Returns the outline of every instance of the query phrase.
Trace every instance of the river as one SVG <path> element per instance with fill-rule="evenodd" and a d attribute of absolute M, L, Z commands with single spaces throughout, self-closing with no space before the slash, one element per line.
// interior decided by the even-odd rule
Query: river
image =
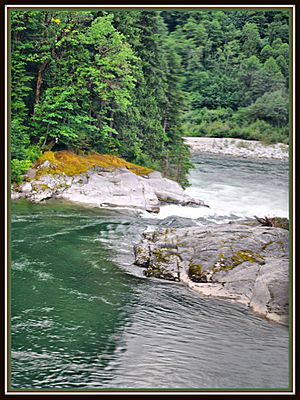
<path fill-rule="evenodd" d="M 277 161 L 257 161 L 195 154 L 192 160 L 195 167 L 190 174 L 189 194 L 204 200 L 211 208 L 186 208 L 172 205 L 164 206 L 158 215 L 142 213 L 85 208 L 57 201 L 34 205 L 23 201 L 13 202 L 11 209 L 11 270 L 10 274 L 11 322 L 11 362 L 10 385 L 12 390 L 25 389 L 83 389 L 124 389 L 128 388 L 203 389 L 280 389 L 288 387 L 289 371 L 289 333 L 287 328 L 264 320 L 250 312 L 246 307 L 221 300 L 206 299 L 179 283 L 145 278 L 140 268 L 133 265 L 132 246 L 139 241 L 140 234 L 145 230 L 161 226 L 184 226 L 190 224 L 211 224 L 253 216 L 288 216 L 288 163 Z"/>

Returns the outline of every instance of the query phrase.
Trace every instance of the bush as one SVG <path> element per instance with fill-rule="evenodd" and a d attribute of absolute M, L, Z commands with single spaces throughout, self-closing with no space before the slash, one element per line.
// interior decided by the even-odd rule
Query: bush
<path fill-rule="evenodd" d="M 25 171 L 29 169 L 32 163 L 30 160 L 22 160 L 15 159 L 11 160 L 11 181 L 15 183 L 20 184 L 23 180 L 23 175 Z"/>

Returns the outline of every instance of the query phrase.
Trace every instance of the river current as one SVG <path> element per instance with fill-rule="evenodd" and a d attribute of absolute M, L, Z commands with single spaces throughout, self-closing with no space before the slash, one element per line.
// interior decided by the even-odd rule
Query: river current
<path fill-rule="evenodd" d="M 11 316 L 10 321 L 10 389 L 56 389 L 156 389 L 283 389 L 289 386 L 289 333 L 287 328 L 267 321 L 255 315 L 245 307 L 224 301 L 204 298 L 179 283 L 145 278 L 142 269 L 133 265 L 133 245 L 138 242 L 142 231 L 158 227 L 214 224 L 254 216 L 288 216 L 288 164 L 280 161 L 247 160 L 196 154 L 192 159 L 195 166 L 189 175 L 191 185 L 187 190 L 189 194 L 205 201 L 211 208 L 188 208 L 170 205 L 163 207 L 158 215 L 143 213 L 86 208 L 57 201 L 34 205 L 23 201 L 14 202 L 11 207 L 11 258 L 10 281 Z"/>

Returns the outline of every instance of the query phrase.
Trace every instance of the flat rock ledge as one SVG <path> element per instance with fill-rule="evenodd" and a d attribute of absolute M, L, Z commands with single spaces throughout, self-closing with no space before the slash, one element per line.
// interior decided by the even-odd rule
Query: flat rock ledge
<path fill-rule="evenodd" d="M 261 142 L 253 140 L 245 140 L 234 138 L 219 138 L 197 137 L 183 137 L 184 141 L 190 148 L 193 153 L 207 153 L 232 156 L 245 158 L 264 159 L 269 159 L 288 160 L 289 156 L 289 146 L 283 143 L 279 143 L 267 145 Z"/>
<path fill-rule="evenodd" d="M 192 198 L 186 194 L 181 186 L 176 182 L 166 178 L 162 177 L 161 173 L 156 171 L 144 176 L 139 176 L 131 172 L 125 168 L 111 169 L 95 167 L 84 173 L 70 177 L 64 174 L 44 175 L 37 179 L 31 177 L 35 175 L 31 171 L 29 180 L 12 191 L 12 199 L 25 198 L 32 202 L 36 203 L 53 198 L 60 198 L 73 202 L 91 206 L 113 208 L 132 208 L 157 213 L 159 210 L 161 203 L 170 203 L 193 207 L 206 206 L 202 200 Z"/>
<path fill-rule="evenodd" d="M 170 228 L 158 231 L 144 233 L 141 242 L 134 246 L 135 258 L 135 264 L 144 268 L 144 275 L 169 280 L 180 281 L 204 296 L 226 299 L 241 303 L 247 306 L 256 313 L 270 320 L 284 325 L 288 325 L 288 271 L 289 267 L 288 252 L 288 230 L 279 228 L 262 226 L 255 221 L 250 220 L 241 222 L 202 227 L 197 226 L 174 229 Z"/>

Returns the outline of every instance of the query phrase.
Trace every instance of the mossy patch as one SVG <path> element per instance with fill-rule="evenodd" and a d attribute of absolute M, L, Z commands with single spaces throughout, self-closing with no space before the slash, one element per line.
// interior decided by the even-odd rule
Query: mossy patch
<path fill-rule="evenodd" d="M 163 254 L 165 253 L 161 250 L 163 249 L 157 249 L 153 250 L 153 256 L 154 256 L 156 261 L 160 263 L 163 263 L 168 261 L 169 255 L 167 254 Z"/>
<path fill-rule="evenodd" d="M 153 277 L 161 279 L 169 280 L 174 281 L 179 281 L 179 277 L 173 276 L 174 275 L 160 265 L 159 263 L 153 263 L 152 265 L 145 270 L 143 272 L 145 276 L 149 277 Z"/>
<path fill-rule="evenodd" d="M 218 255 L 218 261 L 214 264 L 213 269 L 212 267 L 213 272 L 224 271 L 226 271 L 234 268 L 246 261 L 253 263 L 264 264 L 264 258 L 260 255 L 250 250 L 241 250 L 233 253 L 231 257 L 224 257 L 224 253 L 220 252 Z"/>
<path fill-rule="evenodd" d="M 50 190 L 51 190 L 49 186 L 46 184 L 40 183 L 42 184 L 32 185 L 33 190 L 36 191 L 44 191 L 49 189 Z"/>
<path fill-rule="evenodd" d="M 188 275 L 191 280 L 195 282 L 205 283 L 207 282 L 207 278 L 205 273 L 203 272 L 203 268 L 202 264 L 196 264 L 192 262 L 189 263 Z"/>
<path fill-rule="evenodd" d="M 113 155 L 106 154 L 92 153 L 84 155 L 78 155 L 69 151 L 60 151 L 56 152 L 48 151 L 41 156 L 35 164 L 34 167 L 38 169 L 37 173 L 37 177 L 46 174 L 51 174 L 51 175 L 64 173 L 68 176 L 72 176 L 87 172 L 90 169 L 97 166 L 103 168 L 108 168 L 113 170 L 117 168 L 126 168 L 130 171 L 140 176 L 148 174 L 154 170 L 136 165 Z M 42 166 L 46 161 L 49 161 L 49 166 Z"/>
<path fill-rule="evenodd" d="M 255 260 L 254 254 L 252 251 L 246 250 L 242 250 L 234 253 L 231 258 L 234 264 L 239 265 L 241 262 L 248 261 L 252 263 L 254 263 L 256 259 Z"/>

